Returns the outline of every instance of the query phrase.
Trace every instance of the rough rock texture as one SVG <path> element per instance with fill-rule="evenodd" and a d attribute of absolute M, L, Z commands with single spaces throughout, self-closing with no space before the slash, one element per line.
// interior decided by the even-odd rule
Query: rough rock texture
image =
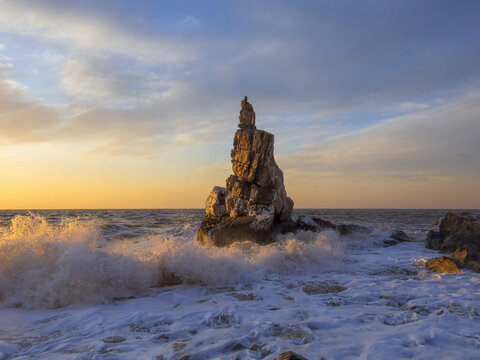
<path fill-rule="evenodd" d="M 427 237 L 425 241 L 425 248 L 436 250 L 440 250 L 444 240 L 441 235 L 439 231 L 432 230 L 427 233 Z"/>
<path fill-rule="evenodd" d="M 277 165 L 274 158 L 274 135 L 262 130 L 257 130 L 255 124 L 255 113 L 246 96 L 241 103 L 238 128 L 235 134 L 231 156 L 233 174 L 226 179 L 226 188 L 215 186 L 206 201 L 206 214 L 195 238 L 205 244 L 224 246 L 240 240 L 250 240 L 260 243 L 268 243 L 273 241 L 273 233 L 282 223 L 291 221 L 291 214 L 293 207 L 293 200 L 287 196 L 284 184 L 283 173 Z"/>
<path fill-rule="evenodd" d="M 461 247 L 468 251 L 468 260 L 480 260 L 480 219 L 473 215 L 467 217 L 461 216 L 451 213 L 447 213 L 440 221 L 439 231 L 429 231 L 425 244 L 426 248 L 437 250 L 446 253 L 454 252 Z"/>
<path fill-rule="evenodd" d="M 385 247 L 396 245 L 402 242 L 408 242 L 412 241 L 412 238 L 405 233 L 404 231 L 400 230 L 394 230 L 392 233 L 391 238 L 383 241 Z"/>
<path fill-rule="evenodd" d="M 291 351 L 287 351 L 289 352 L 284 352 L 279 355 L 276 359 L 277 360 L 307 360 L 306 358 L 295 353 Z"/>
<path fill-rule="evenodd" d="M 439 250 L 443 253 L 450 253 L 449 257 L 457 263 L 461 267 L 469 268 L 475 271 L 480 270 L 480 218 L 472 214 L 468 214 L 464 213 L 460 216 L 452 213 L 447 213 L 440 221 L 439 231 L 429 231 L 425 243 L 425 247 L 430 249 Z"/>
<path fill-rule="evenodd" d="M 349 235 L 355 232 L 368 233 L 370 232 L 370 229 L 359 225 L 351 224 L 341 224 L 337 225 L 330 222 L 317 217 L 299 216 L 296 222 L 291 220 L 284 222 L 281 229 L 282 234 L 291 233 L 295 233 L 301 230 L 306 231 L 318 232 L 328 230 L 332 230 L 336 231 L 341 235 Z"/>
<path fill-rule="evenodd" d="M 460 272 L 460 271 L 456 263 L 452 260 L 447 257 L 441 256 L 443 257 L 435 258 L 431 259 L 426 262 L 426 269 L 434 271 L 440 273 L 456 273 Z"/>
<path fill-rule="evenodd" d="M 206 215 L 209 216 L 223 217 L 226 213 L 225 199 L 226 195 L 226 191 L 224 187 L 215 186 L 212 190 L 209 196 L 206 201 Z"/>
<path fill-rule="evenodd" d="M 400 242 L 408 242 L 412 240 L 404 231 L 400 230 L 394 230 L 391 236 L 391 238 L 396 240 Z"/>

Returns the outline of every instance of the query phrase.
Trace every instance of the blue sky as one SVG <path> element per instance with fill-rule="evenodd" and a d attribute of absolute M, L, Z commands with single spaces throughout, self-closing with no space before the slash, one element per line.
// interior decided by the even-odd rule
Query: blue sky
<path fill-rule="evenodd" d="M 78 161 L 78 171 L 108 171 L 100 164 L 110 161 L 137 173 L 142 182 L 166 172 L 197 179 L 200 185 L 193 195 L 179 206 L 200 207 L 214 181 L 221 184 L 229 173 L 229 153 L 241 98 L 247 93 L 257 113 L 257 126 L 276 134 L 276 157 L 286 176 L 287 188 L 300 206 L 319 207 L 479 207 L 480 153 L 478 138 L 480 134 L 480 3 L 476 1 L 106 1 L 0 1 L 0 143 L 6 159 L 13 164 L 16 157 L 36 157 L 50 170 L 54 163 Z M 17 177 L 29 171 L 12 167 L 12 175 L 1 184 L 11 193 Z M 156 207 L 153 202 L 128 200 L 131 206 Z M 175 206 L 157 194 L 158 207 Z M 29 175 L 47 180 L 41 170 Z M 317 195 L 308 194 L 305 189 L 316 189 Z M 108 201 L 91 207 L 108 207 Z"/>

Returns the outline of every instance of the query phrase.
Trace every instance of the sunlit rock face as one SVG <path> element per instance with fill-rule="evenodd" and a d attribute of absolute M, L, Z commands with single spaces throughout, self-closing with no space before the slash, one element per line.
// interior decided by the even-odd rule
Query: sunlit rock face
<path fill-rule="evenodd" d="M 255 122 L 255 113 L 246 96 L 242 101 L 238 129 L 235 134 L 231 156 L 233 174 L 226 179 L 226 188 L 215 186 L 206 201 L 206 215 L 197 233 L 196 239 L 202 243 L 220 246 L 228 245 L 235 241 L 244 240 L 250 240 L 259 243 L 268 243 L 272 241 L 274 230 L 283 223 L 291 220 L 290 216 L 293 208 L 293 200 L 287 196 L 284 184 L 283 173 L 277 165 L 274 158 L 274 135 L 265 131 L 256 129 Z"/>
<path fill-rule="evenodd" d="M 453 261 L 457 267 L 470 269 L 480 273 L 480 217 L 476 215 L 462 212 L 462 216 L 451 213 L 448 213 L 440 220 L 439 231 L 430 230 L 425 241 L 425 247 L 430 249 L 439 250 L 444 253 L 449 253 L 449 256 L 430 260 L 426 267 L 435 271 L 438 266 L 442 265 L 442 269 Z"/>

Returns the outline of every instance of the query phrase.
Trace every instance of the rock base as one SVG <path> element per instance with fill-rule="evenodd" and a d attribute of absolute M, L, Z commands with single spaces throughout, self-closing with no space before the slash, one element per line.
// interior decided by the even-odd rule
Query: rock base
<path fill-rule="evenodd" d="M 204 245 L 208 245 L 220 247 L 227 246 L 238 241 L 252 241 L 261 244 L 267 244 L 273 242 L 273 233 L 271 229 L 261 229 L 254 227 L 258 219 L 254 216 L 245 216 L 236 218 L 226 217 L 221 218 L 212 216 L 206 216 L 203 220 L 196 234 L 196 240 Z"/>

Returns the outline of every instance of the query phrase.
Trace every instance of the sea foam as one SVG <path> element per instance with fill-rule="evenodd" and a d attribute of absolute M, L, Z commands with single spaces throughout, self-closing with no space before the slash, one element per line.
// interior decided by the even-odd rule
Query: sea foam
<path fill-rule="evenodd" d="M 87 220 L 71 219 L 54 226 L 41 216 L 30 213 L 24 216 L 16 216 L 7 227 L 0 228 L 0 301 L 7 306 L 20 306 L 29 308 L 46 307 L 50 308 L 66 306 L 75 303 L 98 303 L 117 296 L 146 294 L 151 287 L 180 283 L 213 285 L 252 282 L 276 274 L 323 270 L 329 269 L 344 256 L 344 247 L 334 232 L 315 234 L 306 232 L 295 235 L 282 235 L 272 245 L 260 246 L 249 242 L 235 243 L 225 248 L 218 248 L 202 246 L 193 240 L 196 225 L 173 228 L 168 232 L 136 238 L 106 242 L 100 235 L 99 229 L 101 225 L 98 220 Z"/>

